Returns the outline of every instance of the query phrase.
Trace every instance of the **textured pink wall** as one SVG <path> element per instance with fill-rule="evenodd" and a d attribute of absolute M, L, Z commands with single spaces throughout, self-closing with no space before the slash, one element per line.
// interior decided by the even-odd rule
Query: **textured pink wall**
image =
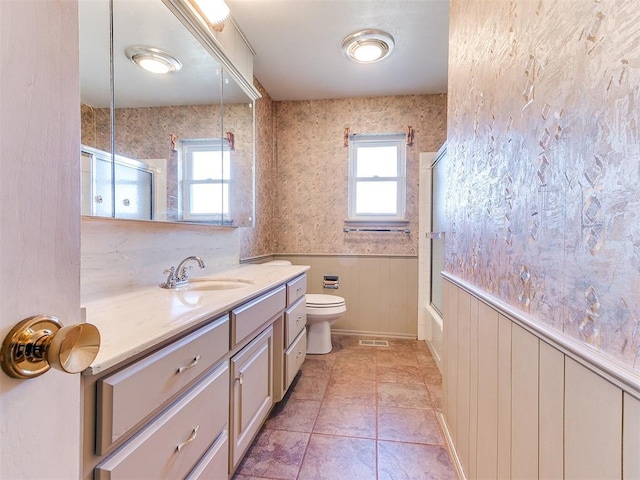
<path fill-rule="evenodd" d="M 417 255 L 418 213 L 418 164 L 420 152 L 437 151 L 446 138 L 446 95 L 418 95 L 307 101 L 276 102 L 277 174 L 277 197 L 274 223 L 276 243 L 274 252 L 281 253 L 392 254 Z M 408 125 L 414 126 L 415 144 L 407 149 L 407 213 L 410 223 L 411 234 L 393 233 L 343 233 L 343 227 L 347 212 L 348 149 L 343 146 L 344 127 L 349 127 L 352 133 L 386 133 L 405 132 Z"/>
<path fill-rule="evenodd" d="M 240 258 L 246 258 L 270 254 L 274 253 L 275 239 L 274 213 L 277 195 L 275 176 L 275 161 L 274 148 L 276 139 L 274 126 L 275 104 L 259 82 L 254 79 L 254 83 L 263 96 L 255 102 L 255 122 L 256 126 L 255 147 L 255 228 L 240 228 Z"/>
<path fill-rule="evenodd" d="M 639 124 L 640 120 L 640 10 L 636 2 L 607 0 L 513 0 L 509 1 L 451 0 L 448 121 L 449 155 L 447 202 L 448 227 L 446 269 L 547 324 L 629 366 L 640 368 L 637 358 L 640 345 L 640 187 L 639 176 L 640 154 Z"/>

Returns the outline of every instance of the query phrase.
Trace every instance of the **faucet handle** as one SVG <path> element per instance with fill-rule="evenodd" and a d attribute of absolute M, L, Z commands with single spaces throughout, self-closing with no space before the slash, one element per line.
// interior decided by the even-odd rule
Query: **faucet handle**
<path fill-rule="evenodd" d="M 164 288 L 174 288 L 175 286 L 176 281 L 175 276 L 175 266 L 174 268 L 173 266 L 168 269 L 163 270 L 163 273 L 168 275 L 165 283 L 160 285 Z"/>

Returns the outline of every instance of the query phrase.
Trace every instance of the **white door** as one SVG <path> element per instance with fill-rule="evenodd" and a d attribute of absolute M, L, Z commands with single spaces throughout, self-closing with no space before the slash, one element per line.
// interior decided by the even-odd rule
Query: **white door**
<path fill-rule="evenodd" d="M 0 341 L 17 321 L 36 314 L 56 315 L 65 325 L 79 322 L 80 211 L 79 178 L 80 113 L 79 104 L 77 0 L 32 0 L 28 1 L 0 0 L 0 133 L 0 314 Z M 0 372 L 0 476 L 3 480 L 26 479 L 79 479 L 80 447 L 80 376 L 50 371 L 40 377 L 28 380 L 15 380 Z"/>

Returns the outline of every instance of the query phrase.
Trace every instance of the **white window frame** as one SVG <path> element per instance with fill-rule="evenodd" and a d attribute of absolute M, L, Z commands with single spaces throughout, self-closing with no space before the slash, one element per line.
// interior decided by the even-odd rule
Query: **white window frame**
<path fill-rule="evenodd" d="M 231 152 L 227 140 L 222 138 L 208 138 L 206 139 L 190 139 L 180 140 L 179 144 L 180 186 L 181 192 L 179 205 L 181 221 L 190 222 L 203 222 L 221 225 L 232 225 L 232 221 L 230 200 L 232 195 L 231 188 L 232 171 L 230 171 L 227 179 L 223 178 L 219 178 L 203 180 L 192 180 L 190 173 L 191 169 L 190 165 L 191 154 L 196 151 L 212 151 L 221 150 L 230 154 L 230 170 L 232 170 L 232 163 Z M 197 214 L 190 211 L 190 199 L 191 185 L 195 184 L 218 184 L 227 185 L 228 196 L 227 197 L 227 213 L 222 212 L 211 214 Z M 223 198 L 223 207 L 225 203 Z"/>
<path fill-rule="evenodd" d="M 349 136 L 349 168 L 348 191 L 348 222 L 367 222 L 371 223 L 392 222 L 406 222 L 406 136 L 403 132 L 396 134 L 361 134 Z M 397 185 L 397 209 L 394 215 L 377 214 L 357 214 L 356 191 L 359 182 L 384 182 L 395 181 Z M 356 177 L 356 171 L 357 149 L 361 147 L 387 147 L 390 146 L 397 146 L 397 176 L 391 177 Z"/>

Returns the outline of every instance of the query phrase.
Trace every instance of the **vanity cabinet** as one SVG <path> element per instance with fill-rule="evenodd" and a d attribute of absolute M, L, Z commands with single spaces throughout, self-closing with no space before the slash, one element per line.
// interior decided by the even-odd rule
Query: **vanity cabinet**
<path fill-rule="evenodd" d="M 83 480 L 156 479 L 227 479 L 236 469 L 274 405 L 288 387 L 304 360 L 306 349 L 306 309 L 304 301 L 306 278 L 304 274 L 286 283 L 278 284 L 255 298 L 247 297 L 246 302 L 227 306 L 229 310 L 192 328 L 180 336 L 170 337 L 151 351 L 142 351 L 132 358 L 111 365 L 104 370 L 97 364 L 92 375 L 83 375 L 84 407 Z"/>

